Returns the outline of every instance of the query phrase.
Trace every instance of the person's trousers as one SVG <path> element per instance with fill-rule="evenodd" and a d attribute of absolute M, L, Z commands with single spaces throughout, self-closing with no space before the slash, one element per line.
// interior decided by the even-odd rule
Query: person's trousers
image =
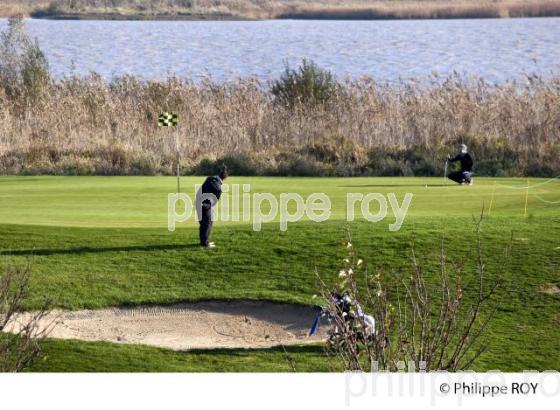
<path fill-rule="evenodd" d="M 209 242 L 209 238 L 211 233 L 213 221 L 212 220 L 212 210 L 211 206 L 206 205 L 202 205 L 201 209 L 201 213 L 199 223 L 199 237 L 201 246 L 208 246 Z"/>
<path fill-rule="evenodd" d="M 471 173 L 469 172 L 455 171 L 456 172 L 451 172 L 448 176 L 448 178 L 458 183 L 462 183 L 467 182 L 465 183 L 470 183 L 471 179 Z"/>

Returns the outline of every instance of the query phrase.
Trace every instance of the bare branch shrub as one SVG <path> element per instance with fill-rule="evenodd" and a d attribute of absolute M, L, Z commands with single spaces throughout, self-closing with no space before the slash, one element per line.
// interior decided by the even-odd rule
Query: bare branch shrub
<path fill-rule="evenodd" d="M 19 372 L 30 366 L 41 355 L 40 342 L 51 329 L 50 325 L 40 327 L 39 323 L 47 314 L 48 302 L 44 304 L 43 308 L 38 311 L 22 314 L 24 304 L 29 295 L 29 282 L 31 271 L 31 264 L 24 265 L 6 264 L 3 271 L 0 275 L 0 372 Z"/>
<path fill-rule="evenodd" d="M 455 371 L 469 369 L 488 345 L 481 340 L 496 310 L 486 305 L 498 288 L 500 280 L 488 287 L 485 282 L 486 276 L 481 235 L 482 214 L 480 219 L 475 221 L 477 238 L 476 263 L 477 281 L 474 294 L 465 295 L 460 272 L 450 274 L 442 241 L 440 260 L 439 286 L 429 286 L 413 250 L 410 277 L 398 281 L 397 286 L 390 287 L 381 272 L 370 274 L 365 270 L 363 261 L 357 257 L 351 242 L 347 243 L 348 254 L 333 291 L 322 282 L 322 298 L 327 302 L 321 313 L 330 323 L 325 350 L 330 357 L 337 357 L 343 370 L 374 371 L 378 370 L 401 371 L 406 369 L 416 371 L 434 371 L 438 370 Z M 358 285 L 360 279 L 365 279 L 365 286 Z"/>

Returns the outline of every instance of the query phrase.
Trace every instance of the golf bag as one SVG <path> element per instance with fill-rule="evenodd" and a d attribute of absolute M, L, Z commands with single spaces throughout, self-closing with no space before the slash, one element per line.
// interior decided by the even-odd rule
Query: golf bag
<path fill-rule="evenodd" d="M 320 324 L 321 320 L 325 320 L 332 326 L 327 333 L 327 343 L 331 345 L 336 346 L 345 343 L 346 337 L 344 333 L 347 328 L 356 329 L 355 333 L 358 340 L 364 343 L 375 340 L 375 319 L 370 315 L 365 314 L 360 304 L 352 300 L 346 293 L 342 294 L 335 292 L 331 292 L 331 308 L 318 306 L 319 312 L 310 330 L 310 336 L 316 333 Z"/>

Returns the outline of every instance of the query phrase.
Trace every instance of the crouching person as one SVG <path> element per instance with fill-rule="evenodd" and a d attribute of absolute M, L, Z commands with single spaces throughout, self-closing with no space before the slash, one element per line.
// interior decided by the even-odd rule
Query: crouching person
<path fill-rule="evenodd" d="M 211 232 L 213 223 L 213 208 L 217 204 L 222 192 L 222 182 L 229 176 L 226 168 L 224 165 L 221 169 L 218 175 L 208 177 L 197 192 L 196 199 L 196 207 L 199 223 L 199 235 L 200 245 L 206 248 L 214 248 L 215 246 L 214 242 L 209 242 Z"/>
<path fill-rule="evenodd" d="M 448 178 L 460 184 L 466 183 L 472 186 L 472 176 L 473 160 L 471 156 L 467 151 L 467 146 L 464 144 L 459 144 L 459 152 L 453 159 L 448 155 L 446 161 L 451 162 L 460 162 L 460 171 L 451 172 L 448 176 Z"/>

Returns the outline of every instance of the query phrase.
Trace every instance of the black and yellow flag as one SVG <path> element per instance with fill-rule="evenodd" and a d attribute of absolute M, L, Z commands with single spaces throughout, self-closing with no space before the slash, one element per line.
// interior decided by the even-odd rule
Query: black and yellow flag
<path fill-rule="evenodd" d="M 175 113 L 164 112 L 159 115 L 158 120 L 158 126 L 177 126 L 178 122 L 178 115 Z"/>

